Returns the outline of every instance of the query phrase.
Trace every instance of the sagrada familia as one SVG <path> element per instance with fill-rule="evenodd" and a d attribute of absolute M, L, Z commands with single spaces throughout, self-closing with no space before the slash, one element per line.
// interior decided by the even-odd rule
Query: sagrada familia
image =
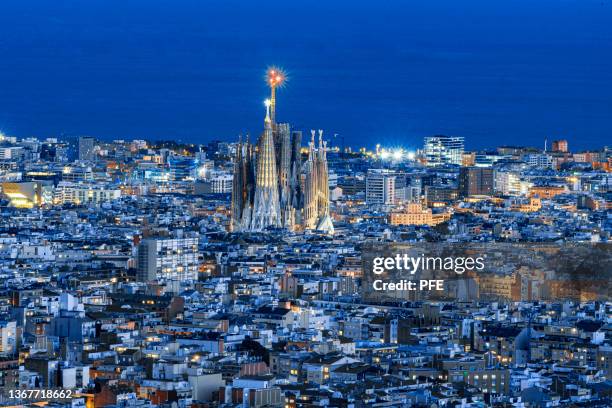
<path fill-rule="evenodd" d="M 264 231 L 270 228 L 282 228 L 293 231 L 314 230 L 332 234 L 334 230 L 329 211 L 329 197 L 328 170 L 326 153 L 327 145 L 323 140 L 322 130 L 318 131 L 318 146 L 315 145 L 316 132 L 312 129 L 307 161 L 302 162 L 301 147 L 302 132 L 292 131 L 288 123 L 277 124 L 275 120 L 276 103 L 275 90 L 285 79 L 282 71 L 273 67 L 268 72 L 267 79 L 271 89 L 271 98 L 266 101 L 266 114 L 263 133 L 258 140 L 256 148 L 247 141 L 239 143 L 234 168 L 231 210 L 231 231 L 254 232 Z"/>

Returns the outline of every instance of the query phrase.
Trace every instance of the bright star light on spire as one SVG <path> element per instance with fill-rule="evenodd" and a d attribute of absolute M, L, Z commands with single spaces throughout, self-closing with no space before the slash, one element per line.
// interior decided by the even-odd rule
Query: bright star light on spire
<path fill-rule="evenodd" d="M 287 79 L 287 75 L 283 69 L 278 67 L 272 66 L 267 69 L 266 76 L 266 80 L 269 86 L 275 88 L 283 86 Z"/>

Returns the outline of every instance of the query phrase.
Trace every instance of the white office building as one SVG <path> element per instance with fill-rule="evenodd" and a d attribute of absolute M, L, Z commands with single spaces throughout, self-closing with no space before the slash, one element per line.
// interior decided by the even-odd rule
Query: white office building
<path fill-rule="evenodd" d="M 424 142 L 424 151 L 426 160 L 428 166 L 439 166 L 448 164 L 457 165 L 461 165 L 464 151 L 464 137 L 434 136 L 432 137 L 425 137 Z"/>
<path fill-rule="evenodd" d="M 553 168 L 553 159 L 551 155 L 541 153 L 539 154 L 529 154 L 524 156 L 524 160 L 529 166 L 542 169 L 548 169 Z"/>
<path fill-rule="evenodd" d="M 142 240 L 138 246 L 137 251 L 137 276 L 139 281 L 175 281 L 196 280 L 198 275 L 198 269 L 199 265 L 198 256 L 198 238 L 149 237 Z"/>
<path fill-rule="evenodd" d="M 518 173 L 505 171 L 499 171 L 495 173 L 494 188 L 496 193 L 500 193 L 504 195 L 526 195 L 533 184 L 527 181 L 521 179 Z"/>
<path fill-rule="evenodd" d="M 391 170 L 385 169 L 369 169 L 366 179 L 366 203 L 369 205 L 392 205 L 395 201 L 395 189 L 397 173 Z"/>
<path fill-rule="evenodd" d="M 217 194 L 230 193 L 232 192 L 233 178 L 233 174 L 227 172 L 213 171 L 207 175 L 205 180 L 196 182 L 195 189 L 195 194 Z"/>

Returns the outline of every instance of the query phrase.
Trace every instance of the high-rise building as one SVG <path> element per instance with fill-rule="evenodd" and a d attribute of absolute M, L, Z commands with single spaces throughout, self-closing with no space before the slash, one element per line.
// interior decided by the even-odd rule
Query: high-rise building
<path fill-rule="evenodd" d="M 95 144 L 95 139 L 91 137 L 79 137 L 78 142 L 78 159 L 82 161 L 93 161 L 95 157 L 95 150 L 94 152 Z"/>
<path fill-rule="evenodd" d="M 560 152 L 564 153 L 568 152 L 568 144 L 567 140 L 554 140 L 552 144 L 552 151 L 555 152 Z"/>
<path fill-rule="evenodd" d="M 449 186 L 433 186 L 429 185 L 425 187 L 425 199 L 428 206 L 438 206 L 444 204 L 449 203 L 457 199 L 458 194 L 457 189 Z"/>
<path fill-rule="evenodd" d="M 439 166 L 449 164 L 461 166 L 464 152 L 464 137 L 455 137 L 443 136 L 439 136 L 425 137 L 424 142 L 424 151 L 426 160 L 428 166 Z"/>
<path fill-rule="evenodd" d="M 20 146 L 8 146 L 6 147 L 0 147 L 0 160 L 12 160 L 17 161 L 23 156 L 24 152 L 24 148 Z"/>
<path fill-rule="evenodd" d="M 169 178 L 172 181 L 181 181 L 192 180 L 196 178 L 197 174 L 197 167 L 196 162 L 193 157 L 173 155 L 169 155 L 167 159 Z"/>
<path fill-rule="evenodd" d="M 494 186 L 494 169 L 490 168 L 476 167 L 462 167 L 459 174 L 459 194 L 463 197 L 481 195 L 492 195 Z"/>
<path fill-rule="evenodd" d="M 387 169 L 369 169 L 366 178 L 366 203 L 369 205 L 392 205 L 395 201 L 395 185 L 397 173 L 395 171 Z"/>
<path fill-rule="evenodd" d="M 366 178 L 362 175 L 350 176 L 346 176 L 342 178 L 338 185 L 342 190 L 344 195 L 350 196 L 366 192 Z"/>
<path fill-rule="evenodd" d="M 153 281 L 157 280 L 170 281 L 178 281 L 193 280 L 197 279 L 198 271 L 198 238 L 149 237 L 142 240 L 138 246 L 137 251 L 137 278 L 141 281 Z"/>
<path fill-rule="evenodd" d="M 420 199 L 422 189 L 421 182 L 421 178 L 419 175 L 398 173 L 395 180 L 395 202 L 399 203 L 404 202 L 414 202 Z"/>

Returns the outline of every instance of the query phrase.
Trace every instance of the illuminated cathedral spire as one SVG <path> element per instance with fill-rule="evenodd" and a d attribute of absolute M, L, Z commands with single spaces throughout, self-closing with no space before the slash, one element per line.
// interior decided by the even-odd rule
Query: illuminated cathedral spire
<path fill-rule="evenodd" d="M 332 221 L 329 212 L 329 196 L 328 167 L 326 153 L 327 148 L 326 144 L 323 140 L 323 130 L 318 130 L 318 148 L 315 142 L 316 131 L 311 129 L 311 140 L 309 144 L 309 153 L 308 158 L 303 167 L 303 184 L 304 196 L 303 219 L 304 228 L 307 229 L 317 230 L 332 234 L 334 231 Z"/>
<path fill-rule="evenodd" d="M 282 87 L 286 79 L 286 74 L 281 68 L 273 66 L 267 69 L 266 75 L 266 79 L 271 91 L 270 96 L 270 118 L 273 128 L 277 127 L 276 126 L 276 90 L 278 87 Z"/>
<path fill-rule="evenodd" d="M 279 200 L 278 179 L 272 127 L 271 112 L 270 114 L 271 100 L 266 100 L 266 114 L 264 132 L 260 138 L 258 145 L 258 153 L 255 180 L 255 193 L 252 216 L 249 230 L 254 231 L 261 231 L 269 227 L 281 227 L 281 218 Z"/>
<path fill-rule="evenodd" d="M 253 149 L 247 136 L 246 140 L 243 144 L 241 139 L 238 145 L 234 166 L 234 173 L 232 189 L 232 203 L 231 201 L 232 214 L 230 228 L 231 231 L 241 231 L 248 227 L 250 224 L 254 195 L 254 174 Z"/>

